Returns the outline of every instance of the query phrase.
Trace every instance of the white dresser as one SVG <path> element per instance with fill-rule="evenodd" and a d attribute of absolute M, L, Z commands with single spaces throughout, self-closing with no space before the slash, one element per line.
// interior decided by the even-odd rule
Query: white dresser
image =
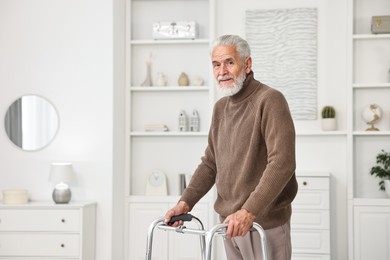
<path fill-rule="evenodd" d="M 330 260 L 330 177 L 328 173 L 298 173 L 297 177 L 299 188 L 298 193 L 293 203 L 293 211 L 291 223 L 292 249 L 293 251 L 293 260 Z"/>
<path fill-rule="evenodd" d="M 68 204 L 54 204 L 54 202 L 31 202 L 27 204 L 15 205 L 0 204 L 0 260 L 30 260 L 34 259 L 47 260 L 91 260 L 95 259 L 95 233 L 96 203 L 72 202 Z"/>

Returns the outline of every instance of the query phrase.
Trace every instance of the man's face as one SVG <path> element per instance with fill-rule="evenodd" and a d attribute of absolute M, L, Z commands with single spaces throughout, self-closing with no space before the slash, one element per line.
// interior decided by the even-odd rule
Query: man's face
<path fill-rule="evenodd" d="M 212 53 L 212 58 L 213 72 L 220 90 L 224 95 L 233 95 L 237 93 L 242 87 L 243 81 L 245 80 L 246 74 L 250 72 L 251 68 L 251 58 L 247 57 L 244 64 L 241 59 L 234 45 L 222 45 L 215 48 Z"/>

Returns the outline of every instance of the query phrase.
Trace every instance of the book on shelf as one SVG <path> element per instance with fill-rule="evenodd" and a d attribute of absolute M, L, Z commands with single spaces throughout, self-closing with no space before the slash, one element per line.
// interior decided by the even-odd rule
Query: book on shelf
<path fill-rule="evenodd" d="M 165 132 L 169 131 L 168 127 L 166 125 L 162 124 L 148 124 L 144 126 L 145 131 L 150 132 Z"/>

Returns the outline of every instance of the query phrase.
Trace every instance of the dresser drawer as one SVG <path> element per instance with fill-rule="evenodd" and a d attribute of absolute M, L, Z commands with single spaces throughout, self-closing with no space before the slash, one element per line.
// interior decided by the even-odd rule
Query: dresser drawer
<path fill-rule="evenodd" d="M 80 260 L 80 258 L 71 258 L 65 257 L 67 258 L 59 257 L 45 257 L 44 259 L 40 257 L 40 258 L 22 257 L 4 257 L 0 256 L 0 260 Z"/>
<path fill-rule="evenodd" d="M 298 176 L 297 179 L 299 190 L 303 191 L 308 190 L 329 190 L 329 178 L 327 177 L 306 177 Z"/>
<path fill-rule="evenodd" d="M 329 192 L 327 191 L 298 191 L 297 195 L 292 204 L 293 210 L 296 209 L 322 209 L 328 210 L 329 208 Z"/>
<path fill-rule="evenodd" d="M 80 249 L 79 247 L 80 243 L 80 238 L 78 234 L 64 234 L 32 233 L 10 233 L 4 232 L 0 234 L 0 256 L 39 256 L 44 257 L 48 256 L 69 257 L 78 257 Z"/>
<path fill-rule="evenodd" d="M 329 178 L 303 177 L 298 177 L 297 179 L 299 184 L 299 188 L 296 197 L 292 203 L 293 209 L 324 209 L 328 210 L 330 201 L 329 194 Z"/>
<path fill-rule="evenodd" d="M 80 213 L 78 209 L 70 210 L 64 210 L 36 209 L 32 210 L 20 209 L 17 210 L 13 209 L 4 209 L 0 211 L 0 231 L 79 231 L 80 227 Z"/>
<path fill-rule="evenodd" d="M 291 219 L 291 226 L 292 230 L 297 229 L 316 229 L 329 230 L 330 226 L 330 218 L 329 211 L 327 210 L 293 210 L 292 216 Z"/>
<path fill-rule="evenodd" d="M 330 254 L 330 235 L 328 230 L 292 230 L 291 234 L 292 246 L 292 253 L 302 253 L 323 254 Z"/>
<path fill-rule="evenodd" d="M 0 256 L 0 260 L 80 260 L 80 258 L 71 258 L 65 257 L 67 258 L 60 257 L 62 258 L 54 257 L 45 257 L 44 259 L 40 257 L 40 258 L 22 257 L 4 257 Z"/>

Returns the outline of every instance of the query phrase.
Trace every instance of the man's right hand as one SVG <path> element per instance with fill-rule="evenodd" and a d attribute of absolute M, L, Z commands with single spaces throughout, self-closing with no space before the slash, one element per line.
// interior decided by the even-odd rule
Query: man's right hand
<path fill-rule="evenodd" d="M 175 216 L 183 214 L 187 214 L 189 211 L 189 205 L 184 201 L 179 201 L 176 205 L 176 206 L 171 209 L 167 211 L 164 222 L 167 224 L 173 216 Z M 183 225 L 183 221 L 176 221 L 170 226 L 176 227 L 182 225 Z"/>

